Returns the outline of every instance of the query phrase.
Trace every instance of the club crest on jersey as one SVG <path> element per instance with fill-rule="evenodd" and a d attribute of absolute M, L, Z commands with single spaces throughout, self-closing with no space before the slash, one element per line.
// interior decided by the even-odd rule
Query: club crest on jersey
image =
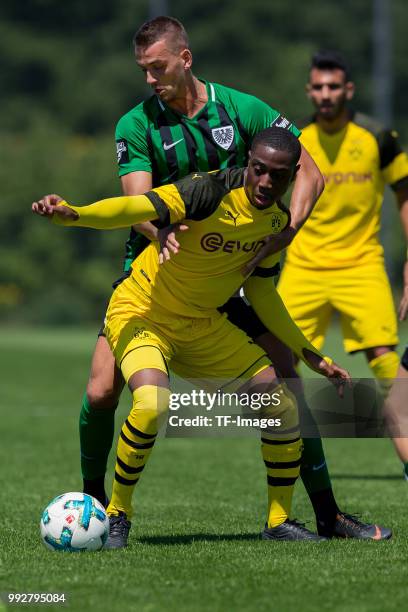
<path fill-rule="evenodd" d="M 363 150 L 360 148 L 356 146 L 354 146 L 348 150 L 350 156 L 353 160 L 357 160 L 360 159 L 363 154 Z"/>
<path fill-rule="evenodd" d="M 122 163 L 129 163 L 128 145 L 127 141 L 125 139 L 121 139 L 116 142 L 117 160 L 119 164 Z"/>
<path fill-rule="evenodd" d="M 135 330 L 133 335 L 135 339 L 139 339 L 143 340 L 149 338 L 150 338 L 150 334 L 143 327 Z"/>
<path fill-rule="evenodd" d="M 234 138 L 234 129 L 232 125 L 225 126 L 212 129 L 212 135 L 215 142 L 221 147 L 225 150 L 228 150 L 233 142 Z"/>
<path fill-rule="evenodd" d="M 276 234 L 281 232 L 284 226 L 284 221 L 283 216 L 281 213 L 275 212 L 271 215 L 271 222 L 272 234 Z"/>

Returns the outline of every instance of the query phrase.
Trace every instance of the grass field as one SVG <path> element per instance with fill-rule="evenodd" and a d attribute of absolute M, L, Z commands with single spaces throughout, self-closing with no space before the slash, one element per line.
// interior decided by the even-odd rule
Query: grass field
<path fill-rule="evenodd" d="M 44 505 L 57 494 L 81 488 L 78 453 L 77 414 L 88 371 L 90 355 L 94 341 L 94 331 L 2 329 L 0 335 L 1 383 L 1 435 L 0 458 L 3 476 L 0 492 L 1 518 L 1 592 L 65 592 L 70 610 L 149 611 L 180 611 L 291 610 L 371 611 L 404 610 L 408 596 L 406 587 L 408 528 L 405 514 L 408 490 L 389 440 L 328 439 L 325 444 L 336 494 L 344 509 L 394 528 L 394 539 L 388 542 L 334 541 L 322 544 L 261 542 L 259 538 L 265 511 L 264 472 L 257 439 L 161 439 L 136 491 L 137 506 L 128 550 L 75 555 L 48 552 L 39 539 L 38 523 Z M 360 377 L 369 374 L 362 357 L 343 359 L 337 333 L 331 335 L 326 349 Z M 306 520 L 309 527 L 314 528 L 311 508 L 299 482 L 295 494 L 294 516 Z M 124 393 L 118 424 L 126 413 L 129 397 Z"/>

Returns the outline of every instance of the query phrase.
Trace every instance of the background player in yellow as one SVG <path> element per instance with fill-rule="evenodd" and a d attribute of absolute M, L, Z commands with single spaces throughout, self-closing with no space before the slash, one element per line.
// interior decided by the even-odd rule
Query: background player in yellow
<path fill-rule="evenodd" d="M 364 351 L 370 367 L 385 393 L 397 373 L 399 360 L 394 348 L 398 342 L 396 316 L 389 282 L 385 271 L 383 251 L 379 238 L 381 206 L 386 183 L 394 190 L 403 220 L 408 207 L 408 158 L 401 149 L 395 132 L 385 129 L 369 117 L 353 112 L 348 105 L 354 94 L 354 86 L 344 59 L 335 52 L 323 51 L 313 55 L 307 93 L 317 112 L 303 130 L 302 139 L 324 175 L 326 186 L 314 209 L 313 213 L 288 249 L 286 262 L 279 284 L 279 291 L 293 318 L 313 344 L 321 348 L 334 309 L 340 313 L 345 350 L 349 352 Z M 408 223 L 403 224 L 408 239 Z"/>
<path fill-rule="evenodd" d="M 158 244 L 152 243 L 132 262 L 132 275 L 116 288 L 108 308 L 105 332 L 116 361 L 133 395 L 133 406 L 120 434 L 112 497 L 108 510 L 112 523 L 108 547 L 119 548 L 126 545 L 130 524 L 132 493 L 155 442 L 159 423 L 168 406 L 169 393 L 168 364 L 178 374 L 185 377 L 206 379 L 209 386 L 242 378 L 249 381 L 245 387 L 248 392 L 262 385 L 270 391 L 278 385 L 275 372 L 265 352 L 217 310 L 242 284 L 241 269 L 262 245 L 264 236 L 284 230 L 290 219 L 289 211 L 278 201 L 295 175 L 300 154 L 300 143 L 294 135 L 280 128 L 267 128 L 254 137 L 248 169 L 228 169 L 209 174 L 197 172 L 173 184 L 154 189 L 144 195 L 115 198 L 84 207 L 67 206 L 59 196 L 49 196 L 32 206 L 35 213 L 53 217 L 62 224 L 99 228 L 126 227 L 134 223 L 157 220 L 163 225 L 187 219 L 190 231 L 180 236 L 181 249 L 177 257 L 160 266 Z M 267 470 L 268 492 L 267 526 L 263 532 L 264 539 L 322 539 L 288 518 L 293 490 L 300 468 L 301 450 L 296 403 L 283 385 L 281 405 L 267 413 L 282 417 L 282 426 L 278 431 L 269 430 L 262 435 L 262 453 Z M 336 365 L 329 365 L 294 325 L 275 289 L 273 279 L 265 269 L 245 281 L 246 289 L 255 310 L 260 309 L 265 324 L 301 358 L 321 374 L 344 381 L 348 374 Z"/>

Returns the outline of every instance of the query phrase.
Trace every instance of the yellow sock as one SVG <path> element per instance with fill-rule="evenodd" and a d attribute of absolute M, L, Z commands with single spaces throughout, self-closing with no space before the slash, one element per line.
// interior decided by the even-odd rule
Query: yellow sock
<path fill-rule="evenodd" d="M 276 527 L 289 518 L 294 487 L 300 472 L 302 445 L 299 429 L 299 418 L 297 404 L 295 397 L 288 389 L 285 384 L 281 384 L 274 388 L 274 395 L 280 398 L 278 405 L 273 402 L 260 410 L 260 416 L 265 417 L 279 418 L 281 425 L 276 431 L 264 430 L 261 439 L 262 445 L 261 450 L 267 473 L 268 495 L 267 527 Z"/>
<path fill-rule="evenodd" d="M 167 411 L 170 391 L 168 389 L 151 385 L 145 385 L 135 390 L 133 394 L 133 404 L 132 409 L 121 430 L 118 443 L 112 497 L 106 513 L 115 515 L 123 511 L 129 519 L 133 514 L 132 504 L 132 497 L 134 489 L 147 462 L 153 447 L 159 427 Z"/>
<path fill-rule="evenodd" d="M 375 358 L 369 362 L 369 366 L 377 380 L 384 398 L 386 397 L 396 377 L 399 366 L 399 357 L 395 351 L 389 351 Z"/>
<path fill-rule="evenodd" d="M 302 443 L 299 437 L 286 440 L 281 440 L 272 439 L 268 436 L 262 435 L 262 454 L 267 471 L 268 493 L 267 527 L 276 527 L 285 521 L 289 516 L 290 512 L 294 486 L 299 475 L 301 459 Z"/>

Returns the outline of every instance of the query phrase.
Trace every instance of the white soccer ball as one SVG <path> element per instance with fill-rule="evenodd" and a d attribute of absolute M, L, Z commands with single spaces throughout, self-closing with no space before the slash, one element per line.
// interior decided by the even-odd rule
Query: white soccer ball
<path fill-rule="evenodd" d="M 102 548 L 109 534 L 109 519 L 102 504 L 90 495 L 79 492 L 70 492 L 58 496 L 49 503 L 43 512 L 40 523 L 41 538 L 47 548 L 54 551 L 67 551 L 71 552 L 88 551 L 96 551 Z"/>

